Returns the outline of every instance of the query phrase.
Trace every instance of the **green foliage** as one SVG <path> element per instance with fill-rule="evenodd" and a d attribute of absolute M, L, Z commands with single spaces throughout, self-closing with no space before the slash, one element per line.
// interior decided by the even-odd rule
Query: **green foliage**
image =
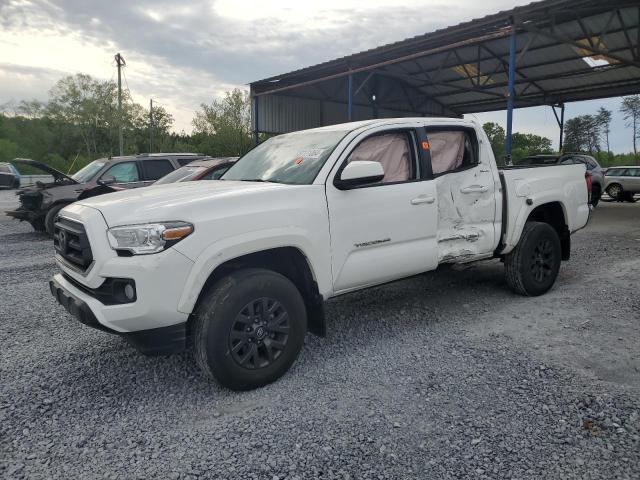
<path fill-rule="evenodd" d="M 640 137 L 640 94 L 623 98 L 622 104 L 620 110 L 623 114 L 624 118 L 627 122 L 627 126 L 631 128 L 633 139 L 633 144 L 635 160 L 635 163 L 640 165 L 640 159 L 638 156 L 637 142 Z"/>
<path fill-rule="evenodd" d="M 568 120 L 565 125 L 563 150 L 566 152 L 585 152 L 593 155 L 601 151 L 600 141 L 602 136 L 602 119 L 595 115 L 581 115 Z"/>
<path fill-rule="evenodd" d="M 514 163 L 529 155 L 552 153 L 551 139 L 533 134 L 527 134 L 515 132 L 512 135 L 512 160 Z M 505 132 L 501 126 L 493 122 L 487 122 L 482 126 L 489 139 L 496 161 L 500 165 L 504 165 L 504 154 Z"/>
<path fill-rule="evenodd" d="M 214 99 L 211 104 L 201 104 L 201 110 L 197 112 L 192 122 L 194 128 L 193 139 L 201 152 L 214 156 L 238 156 L 247 152 L 254 144 L 251 129 L 251 110 L 248 92 L 237 89 L 226 93 L 222 100 Z"/>
<path fill-rule="evenodd" d="M 496 123 L 492 122 L 488 122 L 483 124 L 483 128 L 488 138 L 495 157 L 499 165 L 504 165 L 504 152 L 505 134 L 505 130 L 501 126 Z"/>
<path fill-rule="evenodd" d="M 14 158 L 18 157 L 19 148 L 17 144 L 11 141 L 6 139 L 0 138 L 0 162 L 6 162 Z"/>
<path fill-rule="evenodd" d="M 46 162 L 53 162 L 65 172 L 70 168 L 74 171 L 96 158 L 118 154 L 118 128 L 122 121 L 125 153 L 147 152 L 149 148 L 149 111 L 140 105 L 133 102 L 128 92 L 123 92 L 122 118 L 118 115 L 117 96 L 117 87 L 115 83 L 96 80 L 88 75 L 79 74 L 65 77 L 58 81 L 50 91 L 48 102 L 23 101 L 16 105 L 7 104 L 0 107 L 0 139 L 11 141 L 18 146 L 16 155 Z M 161 144 L 172 137 L 170 130 L 174 119 L 162 106 L 155 106 L 154 111 L 154 136 L 157 144 Z"/>

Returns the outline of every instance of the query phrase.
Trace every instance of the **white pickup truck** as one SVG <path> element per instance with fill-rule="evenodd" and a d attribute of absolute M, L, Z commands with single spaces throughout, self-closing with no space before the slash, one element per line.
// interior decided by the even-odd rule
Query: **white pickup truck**
<path fill-rule="evenodd" d="M 54 245 L 59 272 L 49 283 L 54 297 L 83 323 L 125 337 L 145 354 L 169 354 L 192 346 L 198 367 L 230 389 L 250 389 L 270 383 L 285 373 L 297 358 L 307 331 L 325 335 L 324 301 L 335 296 L 436 269 L 438 265 L 498 258 L 504 260 L 507 285 L 522 295 L 540 295 L 553 286 L 562 260 L 570 258 L 570 234 L 586 226 L 590 213 L 584 165 L 571 165 L 498 168 L 485 133 L 477 123 L 460 119 L 408 118 L 362 121 L 303 131 L 272 137 L 243 156 L 220 180 L 170 184 L 115 193 L 76 202 L 61 211 L 55 225 Z"/>

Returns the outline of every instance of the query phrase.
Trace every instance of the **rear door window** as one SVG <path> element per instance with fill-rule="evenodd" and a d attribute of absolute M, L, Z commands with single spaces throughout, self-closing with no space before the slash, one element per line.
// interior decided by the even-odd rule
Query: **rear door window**
<path fill-rule="evenodd" d="M 136 162 L 121 162 L 109 168 L 101 177 L 102 178 L 108 177 L 110 176 L 114 178 L 116 183 L 127 183 L 138 182 L 140 179 L 139 173 Z"/>
<path fill-rule="evenodd" d="M 427 135 L 433 176 L 463 170 L 475 166 L 478 162 L 476 154 L 477 149 L 475 141 L 467 130 L 439 130 L 431 131 L 427 130 Z"/>
<path fill-rule="evenodd" d="M 166 159 L 157 159 L 152 160 L 147 160 L 143 162 L 143 168 L 145 172 L 145 180 L 157 180 L 174 170 L 172 163 Z"/>

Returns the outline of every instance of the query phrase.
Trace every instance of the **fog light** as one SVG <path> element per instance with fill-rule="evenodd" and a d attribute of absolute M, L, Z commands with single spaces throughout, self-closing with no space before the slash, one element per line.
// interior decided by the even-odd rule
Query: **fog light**
<path fill-rule="evenodd" d="M 132 285 L 130 284 L 126 284 L 124 288 L 124 294 L 126 298 L 130 301 L 134 300 L 135 296 L 135 291 Z"/>

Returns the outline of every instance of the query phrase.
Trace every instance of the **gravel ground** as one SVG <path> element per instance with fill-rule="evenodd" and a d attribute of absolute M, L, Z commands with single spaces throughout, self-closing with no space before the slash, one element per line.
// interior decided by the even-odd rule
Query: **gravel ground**
<path fill-rule="evenodd" d="M 640 204 L 603 204 L 589 227 L 574 236 L 574 257 L 563 265 L 556 287 L 542 298 L 522 298 L 509 293 L 503 280 L 501 265 L 496 261 L 451 268 L 332 300 L 328 306 L 329 338 L 308 337 L 299 361 L 278 383 L 245 394 L 227 391 L 200 375 L 189 354 L 154 359 L 141 356 L 122 340 L 77 324 L 51 297 L 46 282 L 55 271 L 50 240 L 0 215 L 0 284 L 2 289 L 0 319 L 0 475 L 4 478 L 210 478 L 321 479 L 458 478 L 640 478 L 640 303 L 637 290 L 640 261 Z M 8 192 L 0 192 L 0 209 L 13 201 Z"/>

